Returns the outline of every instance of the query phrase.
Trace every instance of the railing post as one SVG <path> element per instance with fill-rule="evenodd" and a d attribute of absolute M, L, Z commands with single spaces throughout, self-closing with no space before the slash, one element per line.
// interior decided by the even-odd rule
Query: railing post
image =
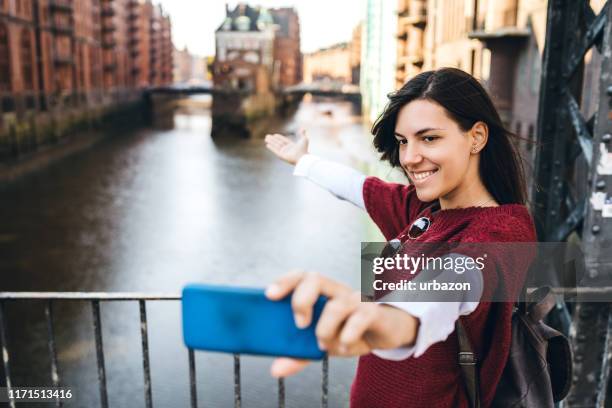
<path fill-rule="evenodd" d="M 4 303 L 0 301 L 0 341 L 2 348 L 2 356 L 4 367 L 5 376 L 7 391 L 11 390 L 11 386 L 10 368 L 8 347 L 7 338 L 7 331 L 4 316 Z M 9 400 L 9 404 L 10 408 L 15 408 L 15 404 L 14 400 Z"/>
<path fill-rule="evenodd" d="M 58 371 L 57 354 L 55 345 L 54 328 L 53 324 L 52 305 L 52 301 L 50 300 L 45 303 L 45 314 L 47 322 L 48 336 L 48 346 L 50 359 L 51 369 L 51 379 L 54 387 L 60 387 L 60 384 Z M 62 402 L 58 397 L 56 400 L 56 407 L 62 407 Z"/>
<path fill-rule="evenodd" d="M 102 336 L 99 300 L 93 300 L 92 303 L 93 320 L 95 337 L 96 354 L 97 358 L 98 373 L 100 396 L 101 404 L 102 408 L 108 408 L 108 399 L 105 369 L 104 354 Z"/>
<path fill-rule="evenodd" d="M 321 404 L 322 408 L 328 408 L 328 382 L 329 366 L 329 362 L 328 357 L 326 354 L 322 361 L 322 395 Z"/>
<path fill-rule="evenodd" d="M 190 399 L 192 408 L 197 408 L 197 399 L 196 376 L 196 370 L 194 352 L 195 351 L 191 348 L 188 349 L 189 367 L 190 389 Z"/>
<path fill-rule="evenodd" d="M 282 377 L 278 379 L 278 404 L 279 408 L 284 408 L 285 406 L 285 391 L 284 380 Z"/>
<path fill-rule="evenodd" d="M 241 385 L 240 364 L 240 357 L 238 354 L 234 354 L 234 408 L 241 408 Z"/>
<path fill-rule="evenodd" d="M 146 305 L 144 300 L 139 300 L 140 314 L 140 322 L 142 343 L 143 363 L 145 402 L 147 408 L 152 408 L 152 391 L 150 369 L 149 351 L 148 342 L 148 333 L 146 311 Z"/>

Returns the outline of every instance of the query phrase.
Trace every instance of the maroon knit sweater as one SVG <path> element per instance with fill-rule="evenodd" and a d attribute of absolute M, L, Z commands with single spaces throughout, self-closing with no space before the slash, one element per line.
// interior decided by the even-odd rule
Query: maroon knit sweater
<path fill-rule="evenodd" d="M 368 177 L 365 182 L 363 192 L 366 210 L 388 240 L 401 236 L 418 216 L 428 216 L 432 223 L 428 230 L 416 240 L 422 242 L 533 242 L 537 239 L 533 222 L 525 206 L 514 204 L 503 205 L 496 207 L 474 207 L 431 211 L 430 204 L 418 200 L 413 186 L 385 182 L 375 177 Z M 468 407 L 468 401 L 458 363 L 458 339 L 455 331 L 446 340 L 432 345 L 422 356 L 398 361 L 386 360 L 370 354 L 360 358 L 356 376 L 351 389 L 351 408 Z M 512 303 L 480 302 L 476 310 L 469 315 L 461 318 L 479 361 L 481 401 L 484 408 L 490 406 L 508 356 L 510 344 Z M 527 271 L 529 260 L 522 257 L 498 256 L 482 270 L 484 283 L 483 298 L 489 299 L 492 292 L 505 281 L 522 282 Z M 515 286 L 512 291 L 517 292 L 521 289 Z"/>

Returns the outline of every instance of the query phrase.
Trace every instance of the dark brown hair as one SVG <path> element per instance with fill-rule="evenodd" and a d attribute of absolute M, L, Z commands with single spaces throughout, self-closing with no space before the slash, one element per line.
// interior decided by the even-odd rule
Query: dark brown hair
<path fill-rule="evenodd" d="M 374 146 L 382 154 L 381 159 L 389 161 L 392 166 L 399 167 L 399 147 L 394 135 L 398 113 L 401 108 L 414 100 L 421 99 L 433 101 L 443 107 L 450 118 L 456 122 L 462 131 L 468 131 L 478 121 L 484 122 L 488 127 L 488 141 L 480 153 L 479 174 L 485 186 L 499 204 L 525 204 L 527 197 L 525 176 L 521 158 L 516 146 L 511 139 L 519 137 L 505 128 L 500 117 L 489 96 L 478 80 L 466 72 L 453 68 L 444 68 L 420 73 L 411 79 L 398 90 L 388 95 L 389 101 L 382 113 L 373 124 Z"/>

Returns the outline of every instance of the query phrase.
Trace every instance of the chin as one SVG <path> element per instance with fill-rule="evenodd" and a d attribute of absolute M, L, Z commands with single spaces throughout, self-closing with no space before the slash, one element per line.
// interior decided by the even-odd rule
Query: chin
<path fill-rule="evenodd" d="M 415 188 L 416 194 L 419 200 L 423 202 L 430 202 L 435 200 L 439 198 L 441 196 L 440 195 L 428 190 L 429 189 L 423 189 Z"/>

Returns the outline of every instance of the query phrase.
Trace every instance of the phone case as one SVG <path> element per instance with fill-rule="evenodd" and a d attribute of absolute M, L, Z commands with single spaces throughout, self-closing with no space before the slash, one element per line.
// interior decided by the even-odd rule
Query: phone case
<path fill-rule="evenodd" d="M 315 332 L 316 324 L 321 314 L 326 298 L 321 295 L 314 307 L 312 324 L 306 328 L 300 329 L 295 325 L 289 296 L 279 301 L 268 300 L 264 294 L 264 289 L 213 285 L 193 284 L 183 288 L 182 301 L 183 334 L 185 344 L 190 348 L 201 350 L 258 355 L 283 356 L 315 360 L 323 358 L 325 353 L 318 348 Z"/>

